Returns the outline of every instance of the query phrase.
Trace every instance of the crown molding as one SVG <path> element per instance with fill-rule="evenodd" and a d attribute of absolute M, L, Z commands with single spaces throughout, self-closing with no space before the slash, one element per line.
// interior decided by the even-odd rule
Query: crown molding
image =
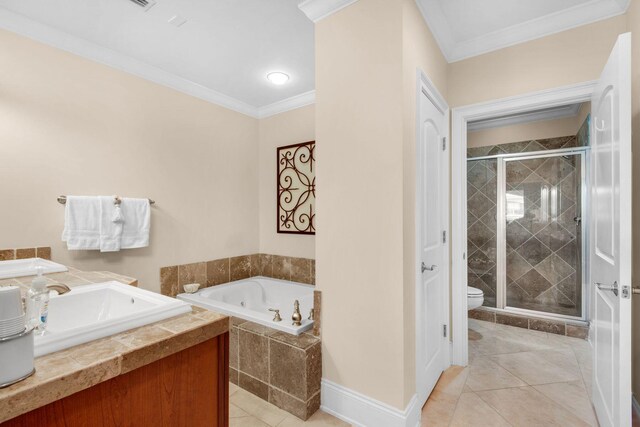
<path fill-rule="evenodd" d="M 315 90 L 313 90 L 271 104 L 258 108 L 258 118 L 261 119 L 265 118 L 288 111 L 316 103 L 315 102 Z"/>
<path fill-rule="evenodd" d="M 356 2 L 358 0 L 304 0 L 298 6 L 301 11 L 304 12 L 307 17 L 315 23 L 348 6 Z"/>
<path fill-rule="evenodd" d="M 580 110 L 581 104 L 575 104 L 567 105 L 535 111 L 519 113 L 502 117 L 486 119 L 468 123 L 468 131 L 472 132 L 480 130 L 502 127 L 533 122 L 566 118 L 577 116 Z"/>
<path fill-rule="evenodd" d="M 594 0 L 583 4 L 484 35 L 460 42 L 454 40 L 447 18 L 441 8 L 438 0 L 416 0 L 418 7 L 445 57 L 449 63 L 458 61 L 540 38 L 613 17 L 626 13 L 631 0 Z"/>
<path fill-rule="evenodd" d="M 211 103 L 258 119 L 314 103 L 315 99 L 315 91 L 308 92 L 261 107 L 256 107 L 211 89 L 115 51 L 71 35 L 12 12 L 0 7 L 0 28 L 20 35 L 125 72 Z"/>

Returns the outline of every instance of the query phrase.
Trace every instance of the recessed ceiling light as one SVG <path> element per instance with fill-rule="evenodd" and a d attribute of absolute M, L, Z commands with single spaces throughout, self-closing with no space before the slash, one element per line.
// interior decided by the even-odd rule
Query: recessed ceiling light
<path fill-rule="evenodd" d="M 282 85 L 286 83 L 289 79 L 289 75 L 286 74 L 281 72 L 272 72 L 268 74 L 267 75 L 267 79 L 276 85 Z"/>

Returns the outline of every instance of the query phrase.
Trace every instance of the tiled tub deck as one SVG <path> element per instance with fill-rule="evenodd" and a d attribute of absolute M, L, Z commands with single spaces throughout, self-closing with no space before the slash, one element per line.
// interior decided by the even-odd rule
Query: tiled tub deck
<path fill-rule="evenodd" d="M 321 351 L 321 339 L 307 332 L 296 336 L 232 316 L 230 326 L 230 381 L 242 388 L 305 421 L 320 408 L 320 388 L 322 372 Z"/>

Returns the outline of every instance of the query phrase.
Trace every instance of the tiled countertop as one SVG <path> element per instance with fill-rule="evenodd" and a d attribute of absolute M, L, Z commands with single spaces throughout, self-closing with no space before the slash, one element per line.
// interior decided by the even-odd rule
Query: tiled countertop
<path fill-rule="evenodd" d="M 0 390 L 0 423 L 90 387 L 141 367 L 225 333 L 229 330 L 229 317 L 194 307 L 192 312 L 57 352 L 46 355 L 35 359 L 36 374 L 21 382 Z M 58 273 L 45 275 L 51 282 L 60 282 L 72 287 L 112 280 L 137 286 L 137 280 L 107 272 L 87 272 L 71 269 L 66 273 Z M 19 284 L 26 290 L 31 281 L 32 277 L 0 280 L 0 285 Z"/>

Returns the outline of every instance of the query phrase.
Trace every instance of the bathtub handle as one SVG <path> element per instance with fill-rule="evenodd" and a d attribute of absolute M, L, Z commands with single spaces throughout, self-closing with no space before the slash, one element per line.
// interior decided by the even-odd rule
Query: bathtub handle
<path fill-rule="evenodd" d="M 282 321 L 282 319 L 279 312 L 281 310 L 277 309 L 270 308 L 267 310 L 274 312 L 275 312 L 275 317 L 274 315 L 273 321 L 278 322 Z"/>

